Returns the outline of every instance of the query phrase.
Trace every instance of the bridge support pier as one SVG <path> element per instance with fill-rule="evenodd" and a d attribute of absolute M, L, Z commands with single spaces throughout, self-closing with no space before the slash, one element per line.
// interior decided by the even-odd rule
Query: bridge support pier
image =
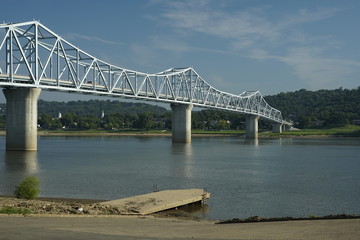
<path fill-rule="evenodd" d="M 190 143 L 191 141 L 191 111 L 193 107 L 193 105 L 178 104 L 171 104 L 172 114 L 172 141 L 175 143 Z"/>
<path fill-rule="evenodd" d="M 2 90 L 6 98 L 6 151 L 15 150 L 25 151 L 30 150 L 37 150 L 37 136 L 38 104 L 38 98 L 42 90 L 38 88 L 11 88 Z"/>
<path fill-rule="evenodd" d="M 247 115 L 246 118 L 246 139 L 258 139 L 258 122 L 259 116 L 255 115 Z"/>
<path fill-rule="evenodd" d="M 282 133 L 283 129 L 283 124 L 279 123 L 272 123 L 273 134 L 274 133 Z"/>

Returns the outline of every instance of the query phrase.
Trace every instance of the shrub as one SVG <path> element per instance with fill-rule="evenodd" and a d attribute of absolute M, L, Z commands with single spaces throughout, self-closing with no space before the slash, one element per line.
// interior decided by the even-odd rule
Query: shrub
<path fill-rule="evenodd" d="M 40 191 L 39 185 L 41 184 L 36 176 L 30 176 L 28 177 L 27 177 L 19 183 L 15 190 L 15 195 L 17 198 L 30 199 L 36 199 Z"/>

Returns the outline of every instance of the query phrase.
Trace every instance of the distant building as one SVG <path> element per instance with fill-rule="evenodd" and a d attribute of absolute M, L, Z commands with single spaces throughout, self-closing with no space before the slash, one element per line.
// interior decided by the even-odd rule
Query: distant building
<path fill-rule="evenodd" d="M 153 122 L 154 124 L 158 124 L 162 126 L 163 127 L 165 127 L 167 119 L 165 118 L 153 118 Z"/>
<path fill-rule="evenodd" d="M 356 120 L 353 120 L 353 125 L 360 125 L 360 119 Z"/>

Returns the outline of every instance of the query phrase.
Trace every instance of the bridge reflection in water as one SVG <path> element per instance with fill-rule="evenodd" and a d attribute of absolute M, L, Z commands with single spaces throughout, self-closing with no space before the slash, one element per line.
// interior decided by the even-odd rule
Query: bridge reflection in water
<path fill-rule="evenodd" d="M 5 162 L 5 170 L 2 177 L 3 181 L 0 184 L 3 185 L 2 188 L 4 190 L 3 194 L 8 195 L 13 195 L 16 186 L 23 179 L 28 176 L 36 175 L 39 171 L 38 155 L 37 151 L 3 151 Z"/>

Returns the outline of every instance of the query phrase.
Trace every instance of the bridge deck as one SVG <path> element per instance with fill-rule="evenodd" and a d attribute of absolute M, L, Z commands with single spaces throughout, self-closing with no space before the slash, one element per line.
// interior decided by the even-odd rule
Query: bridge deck
<path fill-rule="evenodd" d="M 145 215 L 178 207 L 202 201 L 210 198 L 210 194 L 202 189 L 188 189 L 184 190 L 165 190 L 137 196 L 117 200 L 107 201 L 99 204 L 111 206 L 122 207 L 128 214 L 141 215 Z"/>

